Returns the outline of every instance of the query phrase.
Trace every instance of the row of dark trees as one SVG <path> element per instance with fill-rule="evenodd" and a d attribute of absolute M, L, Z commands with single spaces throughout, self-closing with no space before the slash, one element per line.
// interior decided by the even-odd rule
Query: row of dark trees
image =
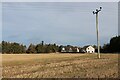
<path fill-rule="evenodd" d="M 44 44 L 43 40 L 40 44 L 34 45 L 35 44 L 30 44 L 28 48 L 24 45 L 23 44 L 15 43 L 17 42 L 12 43 L 4 41 L 2 41 L 2 43 L 0 45 L 0 52 L 4 53 L 2 54 L 7 53 L 29 53 L 27 54 L 32 53 L 47 53 L 58 52 L 59 50 L 59 46 L 58 46 L 55 44 Z"/>
<path fill-rule="evenodd" d="M 8 42 L 4 41 L 2 41 L 1 45 L 0 43 L 1 47 L 0 51 L 2 51 L 2 53 L 25 53 L 26 51 L 26 46 L 15 42 L 13 43 Z"/>
<path fill-rule="evenodd" d="M 55 44 L 43 44 L 43 40 L 42 43 L 36 45 L 30 44 L 30 45 L 26 51 L 26 53 L 54 53 L 59 51 L 59 46 Z"/>
<path fill-rule="evenodd" d="M 104 46 L 103 46 L 101 51 L 103 52 L 110 53 L 119 53 L 120 51 L 120 36 L 115 36 L 117 37 L 114 37 L 110 39 L 110 43 L 104 44 Z"/>
<path fill-rule="evenodd" d="M 70 45 L 66 46 L 61 46 L 63 45 L 59 46 L 55 44 L 44 44 L 44 42 L 43 40 L 40 44 L 34 45 L 35 44 L 30 44 L 28 48 L 25 46 L 25 45 L 14 42 L 14 43 L 3 41 L 2 42 L 0 45 L 0 53 L 1 51 L 4 55 L 4 53 L 10 53 L 8 54 L 13 53 L 13 54 L 16 53 L 29 53 L 27 54 L 32 53 L 51 53 L 60 52 L 62 47 L 68 47 L 68 49 Z M 116 37 L 111 38 L 110 43 L 106 44 L 104 44 L 103 48 L 102 46 L 100 51 L 104 53 L 119 53 L 120 51 L 120 36 L 116 36 Z M 95 45 L 93 46 L 96 48 L 97 48 Z"/>

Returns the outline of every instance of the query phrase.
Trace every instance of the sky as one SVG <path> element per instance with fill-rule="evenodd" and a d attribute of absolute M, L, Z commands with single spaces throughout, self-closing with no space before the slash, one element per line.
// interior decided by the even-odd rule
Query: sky
<path fill-rule="evenodd" d="M 118 2 L 120 0 L 0 0 L 3 2 Z"/>
<path fill-rule="evenodd" d="M 41 41 L 44 41 L 46 43 L 55 43 L 59 45 L 71 45 L 78 46 L 93 45 L 97 43 L 96 36 L 96 32 L 95 15 L 93 15 L 92 11 L 101 6 L 103 7 L 102 11 L 99 14 L 99 28 L 100 40 L 100 44 L 102 45 L 106 43 L 109 43 L 110 38 L 116 36 L 118 33 L 118 7 L 117 2 L 5 2 L 3 3 L 2 4 L 2 40 L 21 43 L 27 45 L 31 43 L 36 44 L 41 43 Z"/>
<path fill-rule="evenodd" d="M 2 41 L 2 3 L 0 3 L 0 41 Z"/>
<path fill-rule="evenodd" d="M 118 4 L 118 20 L 119 22 L 120 20 L 120 1 Z M 120 23 L 118 22 L 118 35 L 120 35 Z"/>

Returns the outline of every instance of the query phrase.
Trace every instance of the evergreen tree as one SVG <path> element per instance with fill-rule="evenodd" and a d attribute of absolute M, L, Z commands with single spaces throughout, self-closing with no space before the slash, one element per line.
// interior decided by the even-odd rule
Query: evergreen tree
<path fill-rule="evenodd" d="M 110 43 L 110 48 L 111 52 L 120 52 L 120 36 L 116 36 L 116 37 L 111 38 Z"/>
<path fill-rule="evenodd" d="M 25 52 L 26 48 L 26 46 L 20 44 L 15 42 L 13 43 L 8 42 L 4 41 L 2 41 L 2 51 L 3 55 L 5 53 L 21 53 Z"/>
<path fill-rule="evenodd" d="M 35 50 L 36 48 L 37 53 L 44 53 L 44 46 L 41 44 L 37 44 Z"/>
<path fill-rule="evenodd" d="M 32 44 L 30 44 L 26 52 L 27 53 L 36 53 L 36 49 L 35 48 L 36 46 Z"/>

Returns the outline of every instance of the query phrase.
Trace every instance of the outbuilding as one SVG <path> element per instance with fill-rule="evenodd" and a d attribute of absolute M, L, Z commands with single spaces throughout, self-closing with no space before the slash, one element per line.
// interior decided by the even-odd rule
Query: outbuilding
<path fill-rule="evenodd" d="M 86 48 L 86 52 L 89 53 L 95 53 L 95 48 L 91 46 L 89 46 Z"/>
<path fill-rule="evenodd" d="M 65 48 L 63 46 L 61 52 L 66 52 Z"/>

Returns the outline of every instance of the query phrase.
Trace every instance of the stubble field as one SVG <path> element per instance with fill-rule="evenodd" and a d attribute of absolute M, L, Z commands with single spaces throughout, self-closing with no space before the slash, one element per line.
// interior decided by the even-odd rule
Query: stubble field
<path fill-rule="evenodd" d="M 3 65 L 2 74 L 3 78 L 117 78 L 118 76 L 118 54 L 101 54 L 101 59 L 97 59 L 97 55 L 95 54 L 63 54 L 55 53 L 57 54 L 50 53 L 52 54 L 2 54 L 2 67 Z"/>

